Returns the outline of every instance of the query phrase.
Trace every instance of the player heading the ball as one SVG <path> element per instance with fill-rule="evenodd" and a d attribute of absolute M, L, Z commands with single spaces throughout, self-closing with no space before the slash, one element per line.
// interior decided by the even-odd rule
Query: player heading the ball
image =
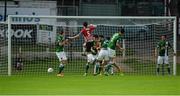
<path fill-rule="evenodd" d="M 80 33 L 75 36 L 71 37 L 68 38 L 73 39 L 79 38 L 81 34 L 82 34 L 84 38 L 84 42 L 86 54 L 87 58 L 90 58 L 87 56 L 90 56 L 92 47 L 93 47 L 94 43 L 94 39 L 93 34 L 92 34 L 96 27 L 96 25 L 90 24 L 89 26 L 87 22 L 85 22 L 83 23 L 83 27 L 80 32 Z M 88 61 L 90 60 L 87 60 L 86 68 L 84 69 L 88 69 L 89 67 L 89 62 Z M 86 76 L 86 73 L 85 74 Z"/>

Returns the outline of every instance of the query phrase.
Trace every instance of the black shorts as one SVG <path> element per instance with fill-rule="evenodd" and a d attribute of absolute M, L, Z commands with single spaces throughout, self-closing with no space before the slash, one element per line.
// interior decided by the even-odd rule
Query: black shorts
<path fill-rule="evenodd" d="M 93 41 L 91 42 L 86 42 L 86 52 L 91 52 L 91 48 L 92 48 L 94 44 Z"/>

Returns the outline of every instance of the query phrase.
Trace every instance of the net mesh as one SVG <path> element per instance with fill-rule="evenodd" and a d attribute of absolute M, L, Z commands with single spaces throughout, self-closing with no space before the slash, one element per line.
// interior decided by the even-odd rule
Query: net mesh
<path fill-rule="evenodd" d="M 8 43 L 7 38 L 7 33 L 6 35 L 7 30 L 5 29 L 7 29 L 7 25 L 4 23 L 0 23 L 0 75 L 7 75 L 8 69 L 7 71 L 8 65 L 8 57 L 7 59 L 8 56 L 7 51 L 8 53 L 7 48 L 8 46 L 7 41 Z"/>
<path fill-rule="evenodd" d="M 124 37 L 126 50 L 125 51 L 125 57 L 123 57 L 123 52 L 117 49 L 117 53 L 116 60 L 118 66 L 122 68 L 122 69 L 125 74 L 140 75 L 156 75 L 156 67 L 157 59 L 154 55 L 154 51 L 158 41 L 160 40 L 160 35 L 167 35 L 168 40 L 172 46 L 174 45 L 173 38 L 173 19 L 160 19 L 156 18 L 150 19 L 142 19 L 143 17 L 139 19 L 129 18 L 118 18 L 114 19 L 110 18 L 107 19 L 103 18 L 64 18 L 56 17 L 52 18 L 30 17 L 32 18 L 18 17 L 12 17 L 11 28 L 12 36 L 11 41 L 12 45 L 11 49 L 12 57 L 12 75 L 47 75 L 47 69 L 51 67 L 55 70 L 52 74 L 56 74 L 58 71 L 59 62 L 57 57 L 55 53 L 55 40 L 57 33 L 63 30 L 65 33 L 65 37 L 73 36 L 79 33 L 82 28 L 82 23 L 85 21 L 91 24 L 97 25 L 96 29 L 94 30 L 93 34 L 102 35 L 105 37 L 111 37 L 115 33 L 117 33 L 119 29 L 123 27 L 125 30 L 125 35 Z M 83 50 L 82 46 L 84 42 L 82 35 L 79 39 L 75 40 L 69 45 L 65 46 L 65 51 L 68 58 L 68 62 L 65 66 L 64 73 L 69 74 L 83 74 L 85 71 L 85 65 L 87 61 L 87 58 L 81 55 Z M 7 38 L 4 38 L 4 40 L 0 42 L 1 43 L 0 70 L 1 68 L 0 74 L 7 74 L 7 56 L 3 52 L 7 53 Z M 170 51 L 169 62 L 171 66 L 171 70 L 173 70 L 173 53 L 174 52 Z M 22 63 L 20 69 L 17 68 L 17 61 L 21 59 Z M 93 65 L 91 65 L 89 72 L 93 74 Z M 2 23 L 0 28 L 6 28 Z M 115 67 L 114 69 L 115 73 L 116 71 Z M 121 40 L 121 45 L 123 43 Z"/>

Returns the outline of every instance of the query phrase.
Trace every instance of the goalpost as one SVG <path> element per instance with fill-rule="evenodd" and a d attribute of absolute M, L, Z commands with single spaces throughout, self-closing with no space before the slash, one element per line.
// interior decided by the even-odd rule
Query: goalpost
<path fill-rule="evenodd" d="M 8 75 L 23 75 L 27 74 L 34 75 L 48 75 L 47 70 L 50 66 L 55 69 L 54 75 L 57 71 L 58 59 L 55 54 L 55 39 L 58 32 L 63 30 L 66 37 L 70 36 L 74 36 L 75 34 L 79 33 L 82 28 L 82 23 L 86 21 L 90 24 L 98 25 L 92 34 L 102 35 L 106 37 L 111 37 L 115 33 L 122 27 L 125 29 L 125 35 L 120 43 L 126 50 L 122 52 L 117 50 L 117 58 L 116 56 L 117 65 L 122 68 L 125 74 L 134 75 L 156 75 L 156 67 L 157 59 L 154 55 L 154 50 L 159 40 L 161 35 L 167 35 L 167 39 L 171 44 L 176 54 L 176 17 L 125 17 L 103 16 L 38 16 L 16 15 L 9 15 L 7 24 L 8 28 L 7 30 L 8 36 Z M 84 74 L 84 67 L 86 63 L 86 57 L 81 56 L 82 50 L 83 38 L 82 37 L 74 41 L 70 45 L 65 46 L 65 51 L 67 54 L 68 59 L 68 63 L 64 71 L 68 74 Z M 176 56 L 174 56 L 172 51 L 170 51 L 169 58 L 169 62 L 171 66 L 172 75 L 176 75 Z M 22 70 L 16 70 L 16 57 L 21 57 L 23 63 Z"/>

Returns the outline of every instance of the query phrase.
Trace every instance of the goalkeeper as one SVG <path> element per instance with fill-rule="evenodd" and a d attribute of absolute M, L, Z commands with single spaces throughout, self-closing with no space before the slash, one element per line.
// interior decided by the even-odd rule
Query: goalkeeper
<path fill-rule="evenodd" d="M 110 58 L 109 66 L 107 66 L 109 70 L 110 68 L 111 70 L 111 74 L 113 74 L 113 69 L 112 65 L 116 67 L 119 72 L 121 72 L 122 71 L 118 65 L 116 65 L 116 60 L 115 62 L 116 54 L 116 50 L 115 50 L 117 46 L 120 50 L 124 50 L 119 43 L 119 42 L 122 38 L 124 34 L 124 32 L 125 32 L 123 28 L 121 28 L 120 32 L 114 34 L 111 38 L 108 45 L 109 56 Z"/>
<path fill-rule="evenodd" d="M 157 69 L 156 67 L 157 75 L 158 75 L 160 71 L 160 65 L 162 65 L 162 73 L 164 76 L 164 63 L 167 67 L 167 69 L 169 76 L 171 72 L 170 69 L 170 65 L 168 59 L 168 50 L 170 49 L 174 50 L 173 49 L 171 45 L 166 39 L 166 35 L 162 35 L 161 38 L 161 39 L 158 43 L 156 48 L 155 49 L 155 56 L 157 56 L 157 51 L 159 54 L 157 60 Z M 175 56 L 175 53 L 174 54 Z"/>
<path fill-rule="evenodd" d="M 68 39 L 65 39 L 64 34 L 64 32 L 62 31 L 60 32 L 58 33 L 60 34 L 57 34 L 55 45 L 56 45 L 56 54 L 60 62 L 59 67 L 59 71 L 57 75 L 58 76 L 63 77 L 64 75 L 62 72 L 66 63 L 67 63 L 67 59 L 66 54 L 64 51 L 64 47 L 66 44 L 70 44 L 69 43 Z"/>

